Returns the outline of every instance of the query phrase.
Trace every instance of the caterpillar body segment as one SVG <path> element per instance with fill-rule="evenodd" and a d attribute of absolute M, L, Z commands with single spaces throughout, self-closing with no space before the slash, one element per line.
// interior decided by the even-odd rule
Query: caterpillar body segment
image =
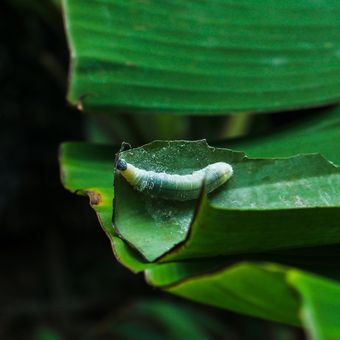
<path fill-rule="evenodd" d="M 191 174 L 185 175 L 169 174 L 162 172 L 147 171 L 136 167 L 122 159 L 119 159 L 116 165 L 117 169 L 124 178 L 137 190 L 153 197 L 159 197 L 164 199 L 184 201 L 198 198 L 203 182 L 208 193 L 213 191 L 225 183 L 233 174 L 233 170 L 230 164 L 223 162 L 219 162 L 211 164 L 200 170 L 195 171 Z"/>

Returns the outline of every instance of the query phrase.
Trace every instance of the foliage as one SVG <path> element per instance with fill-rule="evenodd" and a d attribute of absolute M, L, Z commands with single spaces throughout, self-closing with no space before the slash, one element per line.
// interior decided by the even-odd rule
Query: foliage
<path fill-rule="evenodd" d="M 164 2 L 153 0 L 147 2 L 137 0 L 131 1 L 117 0 L 85 1 L 64 0 L 66 22 L 73 60 L 73 67 L 69 96 L 71 102 L 90 111 L 135 111 L 206 113 L 224 114 L 228 112 L 259 111 L 275 111 L 331 103 L 339 99 L 339 9 L 337 1 L 279 1 L 275 0 L 234 2 L 230 0 L 188 1 L 175 0 Z"/>
<path fill-rule="evenodd" d="M 215 148 L 202 141 L 156 141 L 121 153 L 123 158 L 143 169 L 178 174 L 189 173 L 217 161 L 225 161 L 233 165 L 235 175 L 220 189 L 207 196 L 203 186 L 199 200 L 184 202 L 176 202 L 149 197 L 134 190 L 114 169 L 114 158 L 120 147 L 90 143 L 66 143 L 61 146 L 60 160 L 63 183 L 70 191 L 88 196 L 102 226 L 111 241 L 116 258 L 133 272 L 144 272 L 146 279 L 150 284 L 177 295 L 213 306 L 296 326 L 303 326 L 313 339 L 337 339 L 339 335 L 340 293 L 337 244 L 340 240 L 340 189 L 339 154 L 340 140 L 339 107 L 326 107 L 317 114 L 299 109 L 329 103 L 336 103 L 339 98 L 338 66 L 339 5 L 334 1 L 241 1 L 237 4 L 228 0 L 200 1 L 126 1 L 115 0 L 87 1 L 85 5 L 73 0 L 64 0 L 66 27 L 71 49 L 72 63 L 69 100 L 80 108 L 95 114 L 128 112 L 132 114 L 172 112 L 178 115 L 195 114 L 223 114 L 234 111 L 267 112 L 293 110 L 295 116 L 312 116 L 294 123 L 292 127 L 276 131 L 270 125 L 266 134 L 233 140 L 214 140 Z M 140 124 L 148 124 L 148 116 L 140 116 Z M 114 118 L 108 118 L 109 122 L 119 122 Z"/>

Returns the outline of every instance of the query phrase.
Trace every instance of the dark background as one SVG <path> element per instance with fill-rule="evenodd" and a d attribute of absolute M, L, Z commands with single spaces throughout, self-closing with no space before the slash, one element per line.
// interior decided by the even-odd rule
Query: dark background
<path fill-rule="evenodd" d="M 72 140 L 85 140 L 86 115 L 78 112 L 66 103 L 68 60 L 68 52 L 60 9 L 49 1 L 3 1 L 0 5 L 0 77 L 1 81 L 0 102 L 0 183 L 1 187 L 0 202 L 0 339 L 33 339 L 42 340 L 65 339 L 142 339 L 142 333 L 133 333 L 141 324 L 154 335 L 153 339 L 171 339 L 170 330 L 154 316 L 145 316 L 134 313 L 136 306 L 150 306 L 153 302 L 169 303 L 190 313 L 194 310 L 213 318 L 221 325 L 219 329 L 204 331 L 208 338 L 235 339 L 299 339 L 303 337 L 300 331 L 268 322 L 214 309 L 179 299 L 149 287 L 141 275 L 135 275 L 116 262 L 109 243 L 86 199 L 72 194 L 63 189 L 59 179 L 58 148 L 61 142 Z M 129 337 L 118 329 L 123 324 L 133 331 Z"/>

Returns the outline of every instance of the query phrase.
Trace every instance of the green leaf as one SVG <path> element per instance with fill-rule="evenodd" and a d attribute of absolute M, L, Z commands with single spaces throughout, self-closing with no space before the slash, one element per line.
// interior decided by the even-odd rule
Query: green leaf
<path fill-rule="evenodd" d="M 298 310 L 299 302 L 290 287 L 286 284 L 285 271 L 282 267 L 270 264 L 262 264 L 238 263 L 223 270 L 187 279 L 172 286 L 166 288 L 166 290 L 174 294 L 206 304 L 213 306 L 232 310 L 238 312 L 271 320 L 294 325 L 300 325 L 300 321 L 298 317 Z"/>
<path fill-rule="evenodd" d="M 330 279 L 340 280 L 339 259 L 339 246 L 323 246 L 325 247 L 306 248 L 302 248 L 290 250 L 251 254 L 232 255 L 219 257 L 194 259 L 160 263 L 145 270 L 146 279 L 149 283 L 158 287 L 166 287 L 174 285 L 184 280 L 192 278 L 203 274 L 216 272 L 240 262 L 265 262 L 278 263 L 288 267 L 293 267 L 308 271 L 324 277 Z"/>
<path fill-rule="evenodd" d="M 340 284 L 317 277 L 297 270 L 293 270 L 288 273 L 288 281 L 301 295 L 301 299 L 300 316 L 305 325 L 306 328 L 310 334 L 312 339 L 323 340 L 338 340 L 340 336 Z"/>
<path fill-rule="evenodd" d="M 162 340 L 186 340 L 189 338 L 200 340 L 205 340 L 219 338 L 227 336 L 233 338 L 234 334 L 227 323 L 222 323 L 202 310 L 190 307 L 186 304 L 178 302 L 174 303 L 165 300 L 151 299 L 144 301 L 140 301 L 129 306 L 124 306 L 124 313 L 114 314 L 111 326 L 112 331 L 111 338 L 127 339 Z M 109 320 L 105 323 L 108 324 Z"/>
<path fill-rule="evenodd" d="M 138 254 L 117 236 L 112 227 L 112 219 L 113 207 L 112 203 L 114 194 L 113 187 L 113 173 L 114 169 L 113 164 L 114 156 L 118 149 L 112 146 L 97 145 L 85 143 L 64 143 L 60 149 L 60 157 L 61 175 L 64 186 L 72 192 L 82 195 L 88 195 L 92 207 L 96 212 L 100 223 L 110 240 L 116 257 L 120 262 L 134 272 L 138 272 L 150 266 L 143 261 Z"/>
<path fill-rule="evenodd" d="M 223 189 L 210 195 L 211 202 L 202 199 L 188 239 L 187 235 L 196 202 L 183 203 L 151 199 L 135 191 L 122 178 L 118 177 L 117 210 L 115 219 L 120 235 L 136 248 L 142 251 L 146 250 L 149 261 L 159 257 L 182 241 L 187 240 L 180 248 L 166 256 L 167 262 L 171 259 L 212 256 L 223 254 L 258 252 L 279 247 L 303 246 L 317 244 L 335 243 L 338 239 L 338 208 L 327 207 L 319 208 L 323 203 L 314 197 L 312 182 L 318 185 L 317 190 L 323 189 L 323 195 L 330 191 L 326 181 L 334 176 L 332 185 L 336 190 L 339 170 L 317 156 L 303 156 L 286 160 L 243 160 L 242 153 L 233 153 L 227 150 L 209 148 L 203 142 L 185 143 L 186 147 L 181 146 L 181 158 L 177 157 L 179 143 L 151 143 L 143 149 L 135 149 L 133 158 L 143 168 L 159 166 L 171 166 L 172 171 L 191 170 L 204 166 L 195 155 L 199 154 L 209 163 L 222 158 L 235 164 L 235 176 Z M 65 186 L 71 191 L 89 195 L 93 206 L 96 211 L 104 229 L 114 244 L 114 249 L 118 258 L 125 263 L 136 261 L 132 266 L 136 270 L 142 270 L 146 264 L 130 247 L 119 238 L 112 228 L 113 170 L 113 160 L 115 148 L 107 146 L 96 146 L 88 144 L 73 143 L 62 146 L 61 161 Z M 237 195 L 239 185 L 245 190 L 255 191 L 257 182 L 261 182 L 262 171 L 273 173 L 271 182 L 268 178 L 263 195 L 273 195 L 282 198 L 273 200 L 272 206 L 268 208 L 265 197 L 249 203 L 246 199 L 236 204 L 233 196 Z M 300 199 L 305 200 L 305 207 L 297 208 L 291 204 L 289 193 L 301 190 Z M 290 169 L 283 176 L 292 176 L 293 180 L 287 193 L 282 188 L 282 166 Z M 308 191 L 304 192 L 305 181 L 298 178 L 301 172 L 311 186 Z M 256 169 L 259 161 L 261 171 L 257 171 L 257 177 L 249 176 L 248 171 Z M 328 197 L 328 204 L 336 204 L 336 194 L 331 202 L 332 195 Z M 136 215 L 130 213 L 132 209 L 141 213 Z M 250 209 L 249 204 L 256 204 L 256 209 Z M 244 179 L 236 181 L 237 174 Z M 280 181 L 276 182 L 276 171 Z M 148 158 L 147 149 L 153 162 Z M 326 230 L 324 221 L 328 221 Z M 224 232 L 227 224 L 228 232 Z M 267 223 L 271 218 L 272 224 Z M 243 177 L 242 172 L 248 174 Z"/>
<path fill-rule="evenodd" d="M 175 265 L 182 268 L 183 273 L 187 270 L 186 275 L 182 273 L 183 278 L 175 281 L 169 286 L 169 280 L 165 286 L 164 278 L 173 276 L 174 270 L 174 264 L 163 264 L 153 269 L 147 270 L 147 278 L 149 282 L 159 286 L 174 294 L 206 304 L 272 320 L 295 325 L 302 324 L 313 340 L 335 340 L 339 338 L 340 330 L 339 322 L 340 308 L 340 284 L 296 269 L 268 263 L 248 263 L 244 262 L 202 275 L 193 275 L 189 267 L 185 267 L 180 263 Z"/>
<path fill-rule="evenodd" d="M 296 325 L 302 322 L 309 331 L 315 336 L 315 340 L 332 339 L 330 334 L 337 334 L 337 319 L 331 315 L 339 315 L 338 286 L 324 279 L 315 277 L 297 270 L 275 265 L 248 263 L 234 263 L 246 258 L 250 261 L 276 261 L 326 274 L 332 276 L 338 267 L 338 248 L 311 250 L 307 249 L 288 253 L 286 252 L 267 254 L 205 258 L 194 261 L 185 261 L 154 264 L 146 263 L 127 243 L 120 239 L 114 231 L 111 224 L 113 190 L 112 186 L 113 176 L 113 159 L 116 148 L 109 146 L 100 146 L 83 143 L 66 143 L 61 148 L 60 159 L 64 184 L 70 191 L 89 195 L 103 227 L 111 241 L 117 258 L 126 266 L 136 272 L 145 270 L 146 279 L 149 283 L 175 294 L 200 302 L 263 318 Z M 294 293 L 291 289 L 297 290 L 298 294 Z"/>
<path fill-rule="evenodd" d="M 163 261 L 222 255 L 256 252 L 275 249 L 300 247 L 335 243 L 340 241 L 340 199 L 338 193 L 340 185 L 340 170 L 319 155 L 302 155 L 285 159 L 255 159 L 245 158 L 243 154 L 225 149 L 209 147 L 204 141 L 194 142 L 163 142 L 159 141 L 121 153 L 121 157 L 138 167 L 147 170 L 179 174 L 188 173 L 218 161 L 224 161 L 233 165 L 234 176 L 220 189 L 209 195 L 209 201 L 203 194 L 199 201 L 178 202 L 149 197 L 136 191 L 120 176 L 116 176 L 115 187 L 116 192 L 114 224 L 117 231 L 121 236 L 142 253 L 148 261 L 153 261 L 165 254 Z"/>
<path fill-rule="evenodd" d="M 71 102 L 90 111 L 119 111 L 169 112 L 205 114 L 210 113 L 224 115 L 229 112 L 273 111 L 314 106 L 338 102 L 340 97 L 340 60 L 339 56 L 340 18 L 340 6 L 338 1 L 280 0 L 267 0 L 257 1 L 241 0 L 236 3 L 230 0 L 188 1 L 175 0 L 171 1 L 111 0 L 64 0 L 66 28 L 71 50 L 72 64 L 70 88 L 68 97 Z"/>
<path fill-rule="evenodd" d="M 340 165 L 340 105 L 332 108 L 324 110 L 319 114 L 287 128 L 254 138 L 245 138 L 242 140 L 231 141 L 220 143 L 217 145 L 244 151 L 249 157 L 287 157 L 302 153 L 312 153 L 319 152 L 330 161 Z"/>
<path fill-rule="evenodd" d="M 196 201 L 180 202 L 149 197 L 134 190 L 121 176 L 117 176 L 115 182 L 116 192 L 114 224 L 117 231 L 121 236 L 140 251 L 148 261 L 152 261 L 185 239 L 193 217 Z M 207 150 L 205 141 L 193 143 L 189 142 L 154 142 L 143 147 L 123 152 L 120 157 L 142 169 L 155 171 L 180 174 L 184 171 L 188 173 L 206 166 L 215 161 L 221 160 L 222 155 L 217 152 L 213 157 L 211 151 Z M 235 153 L 228 151 L 223 159 L 232 163 L 243 158 L 243 153 Z"/>

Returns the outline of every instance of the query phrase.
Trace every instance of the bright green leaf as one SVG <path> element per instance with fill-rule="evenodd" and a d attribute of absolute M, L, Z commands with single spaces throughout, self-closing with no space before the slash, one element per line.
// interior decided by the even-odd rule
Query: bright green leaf
<path fill-rule="evenodd" d="M 109 146 L 96 146 L 84 143 L 67 143 L 61 147 L 61 167 L 65 186 L 70 190 L 83 194 L 88 193 L 92 199 L 92 206 L 96 211 L 103 227 L 112 242 L 115 254 L 120 261 L 134 271 L 146 270 L 146 278 L 148 282 L 178 295 L 201 302 L 210 304 L 242 313 L 291 324 L 298 324 L 300 319 L 310 333 L 319 335 L 312 340 L 320 340 L 327 339 L 324 334 L 329 336 L 338 334 L 337 319 L 333 319 L 332 313 L 327 314 L 327 309 L 332 310 L 336 316 L 339 303 L 337 303 L 338 288 L 335 284 L 329 285 L 328 281 L 320 278 L 310 279 L 308 274 L 275 265 L 247 264 L 231 264 L 244 258 L 253 261 L 275 261 L 312 270 L 318 272 L 324 272 L 331 277 L 338 265 L 337 260 L 337 249 L 333 247 L 333 252 L 303 249 L 291 253 L 282 251 L 278 253 L 238 256 L 234 256 L 167 263 L 153 264 L 146 264 L 134 250 L 116 235 L 111 225 L 113 191 L 112 187 L 113 175 L 113 160 L 114 154 L 117 149 Z M 298 294 L 292 293 L 292 289 L 296 290 Z M 309 315 L 313 316 L 312 320 Z"/>
<path fill-rule="evenodd" d="M 111 242 L 115 255 L 119 261 L 133 271 L 137 272 L 143 270 L 149 266 L 128 245 L 117 236 L 112 227 L 112 219 L 113 207 L 112 203 L 114 194 L 113 187 L 113 173 L 114 169 L 113 164 L 114 156 L 117 148 L 110 146 L 88 144 L 86 143 L 66 143 L 61 146 L 60 153 L 60 161 L 62 181 L 65 187 L 72 192 L 83 195 L 87 195 L 90 199 L 90 203 L 96 212 L 101 225 L 108 236 Z"/>
<path fill-rule="evenodd" d="M 303 156 L 286 160 L 242 160 L 242 154 L 210 148 L 201 143 L 187 143 L 191 148 L 181 148 L 181 161 L 176 157 L 167 157 L 171 148 L 177 153 L 176 143 L 165 144 L 153 143 L 146 147 L 153 162 L 152 167 L 160 164 L 172 166 L 174 161 L 178 163 L 172 170 L 178 170 L 186 164 L 186 168 L 205 166 L 194 155 L 214 154 L 214 158 L 204 158 L 207 163 L 220 159 L 226 154 L 239 160 L 234 177 L 223 189 L 210 195 L 211 203 L 203 199 L 200 203 L 200 209 L 191 227 L 191 232 L 183 247 L 176 248 L 176 252 L 168 254 L 167 261 L 171 259 L 213 256 L 224 254 L 258 252 L 283 247 L 317 245 L 337 242 L 338 232 L 338 208 L 326 206 L 337 204 L 337 195 L 332 195 L 327 181 L 333 177 L 331 184 L 336 192 L 337 184 L 337 169 L 318 156 Z M 160 256 L 182 241 L 186 239 L 195 205 L 195 201 L 184 203 L 150 199 L 132 189 L 122 178 L 118 177 L 120 184 L 117 194 L 119 207 L 127 217 L 122 219 L 118 216 L 121 212 L 117 211 L 115 221 L 121 235 L 127 239 L 136 249 L 148 251 L 149 261 L 154 256 Z M 63 145 L 61 160 L 65 186 L 72 191 L 88 194 L 106 232 L 115 243 L 114 249 L 118 258 L 131 254 L 131 260 L 136 258 L 135 252 L 117 236 L 112 227 L 113 169 L 114 148 L 85 144 L 74 143 Z M 270 167 L 266 171 L 273 172 L 272 180 L 266 180 L 268 185 L 259 187 L 263 194 L 273 195 L 273 204 L 265 197 L 249 203 L 245 198 L 243 202 L 245 207 L 235 205 L 233 195 L 238 195 L 238 185 L 251 192 L 256 192 L 257 181 L 262 183 L 261 172 Z M 322 193 L 320 203 L 314 196 L 313 187 L 303 192 L 306 183 L 297 176 L 302 172 L 311 184 L 315 182 L 316 189 Z M 295 207 L 297 197 L 290 203 L 291 192 L 301 191 L 299 203 L 305 198 L 305 207 Z M 145 150 L 135 160 L 145 167 L 151 166 Z M 253 171 L 257 171 L 257 177 L 241 176 L 242 172 Z M 261 165 L 259 170 L 248 166 L 254 161 Z M 163 158 L 152 158 L 160 149 L 163 153 Z M 282 189 L 282 172 L 286 182 L 288 190 Z M 130 213 L 130 208 L 136 210 L 136 204 L 140 214 L 134 215 Z M 248 205 L 256 203 L 260 206 L 252 208 Z M 289 164 L 289 171 L 284 171 L 285 164 Z M 276 182 L 275 176 L 279 176 L 280 181 Z M 292 179 L 291 184 L 287 179 L 290 175 Z M 281 197 L 281 201 L 275 200 L 276 196 Z M 142 209 L 149 204 L 151 209 Z M 278 169 L 278 175 L 271 169 Z M 323 201 L 327 194 L 329 201 Z M 236 180 L 238 175 L 245 178 Z M 242 170 L 242 161 L 246 165 Z M 137 263 L 142 260 L 137 256 Z M 273 205 L 266 208 L 267 203 Z M 278 167 L 282 163 L 284 168 Z M 227 220 L 227 234 L 225 224 Z"/>
<path fill-rule="evenodd" d="M 69 100 L 88 111 L 120 111 L 169 112 L 206 114 L 211 113 L 224 115 L 230 112 L 274 111 L 312 106 L 337 102 L 340 97 L 340 43 L 340 6 L 337 0 L 312 2 L 308 0 L 293 1 L 282 0 L 242 1 L 220 0 L 199 1 L 115 0 L 64 0 L 66 28 L 71 50 L 72 64 Z"/>
<path fill-rule="evenodd" d="M 116 191 L 114 224 L 119 234 L 142 253 L 147 260 L 152 261 L 169 252 L 165 257 L 166 260 L 173 260 L 222 255 L 256 252 L 284 248 L 289 248 L 336 243 L 340 241 L 340 202 L 338 193 L 340 185 L 340 170 L 319 155 L 303 155 L 285 159 L 255 159 L 245 158 L 243 154 L 224 149 L 208 147 L 205 142 L 156 142 L 122 153 L 121 157 L 142 169 L 179 174 L 188 173 L 218 161 L 224 161 L 233 165 L 234 176 L 219 190 L 209 195 L 209 202 L 204 196 L 198 201 L 177 202 L 150 197 L 136 191 L 120 176 L 116 177 Z M 171 251 L 180 242 L 181 246 Z"/>
<path fill-rule="evenodd" d="M 186 277 L 172 284 L 163 286 L 166 290 L 177 295 L 210 305 L 264 318 L 295 325 L 301 323 L 314 340 L 338 340 L 340 335 L 340 325 L 339 321 L 340 309 L 340 284 L 296 269 L 268 263 L 249 263 L 243 262 L 204 274 Z M 159 272 L 163 270 L 162 277 L 173 276 L 173 264 L 164 264 L 157 268 L 147 270 L 147 278 L 150 283 L 159 284 Z"/>
<path fill-rule="evenodd" d="M 312 339 L 319 340 L 336 340 L 340 339 L 340 284 L 335 282 L 330 281 L 296 270 L 292 270 L 288 272 L 288 281 L 301 295 L 301 299 L 300 316 L 306 328 Z"/>
<path fill-rule="evenodd" d="M 285 278 L 285 271 L 281 267 L 274 265 L 257 265 L 249 263 L 240 263 L 222 270 L 187 279 L 170 287 L 166 288 L 166 290 L 177 295 L 216 307 L 230 309 L 234 311 L 275 321 L 296 325 L 300 324 L 298 316 L 298 301 L 295 294 L 286 283 Z"/>

